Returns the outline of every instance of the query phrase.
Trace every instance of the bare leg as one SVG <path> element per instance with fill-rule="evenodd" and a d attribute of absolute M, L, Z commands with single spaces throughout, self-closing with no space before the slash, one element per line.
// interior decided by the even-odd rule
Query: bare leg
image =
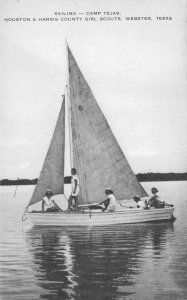
<path fill-rule="evenodd" d="M 71 194 L 68 201 L 68 209 L 71 209 L 73 197 Z"/>
<path fill-rule="evenodd" d="M 49 208 L 45 211 L 48 212 L 58 212 L 59 211 L 58 208 L 54 207 L 50 207 L 52 208 Z"/>
<path fill-rule="evenodd" d="M 104 212 L 106 210 L 108 206 L 110 201 L 107 199 L 107 201 L 106 199 L 104 203 L 103 203 L 105 207 L 103 210 Z"/>
<path fill-rule="evenodd" d="M 75 211 L 79 210 L 78 209 L 78 200 L 76 196 L 74 196 L 75 206 Z"/>

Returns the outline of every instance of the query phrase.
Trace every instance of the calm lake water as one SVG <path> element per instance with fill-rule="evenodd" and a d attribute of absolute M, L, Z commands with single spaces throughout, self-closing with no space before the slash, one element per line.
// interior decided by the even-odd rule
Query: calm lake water
<path fill-rule="evenodd" d="M 34 186 L 24 186 L 18 187 L 16 198 L 14 198 L 15 186 L 5 187 L 0 187 L 0 199 L 1 203 L 0 220 L 0 227 L 1 231 L 0 244 L 1 265 L 0 270 L 0 299 L 23 299 L 27 300 L 32 299 L 136 299 L 187 299 L 187 193 L 187 182 L 159 182 L 155 183 L 143 183 L 144 188 L 149 192 L 152 186 L 156 186 L 166 202 L 175 203 L 175 215 L 178 219 L 173 223 L 121 225 L 89 229 L 83 228 L 31 228 L 21 222 L 22 214 L 31 196 Z"/>

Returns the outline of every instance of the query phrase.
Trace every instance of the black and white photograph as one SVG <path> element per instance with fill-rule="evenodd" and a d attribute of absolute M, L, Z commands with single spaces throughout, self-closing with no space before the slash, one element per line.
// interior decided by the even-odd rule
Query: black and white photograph
<path fill-rule="evenodd" d="M 187 0 L 181 0 L 95 0 L 0 0 L 0 57 L 1 61 L 0 76 L 0 206 L 0 300 L 7 300 L 111 300 L 164 300 L 187 299 L 187 105 Z"/>

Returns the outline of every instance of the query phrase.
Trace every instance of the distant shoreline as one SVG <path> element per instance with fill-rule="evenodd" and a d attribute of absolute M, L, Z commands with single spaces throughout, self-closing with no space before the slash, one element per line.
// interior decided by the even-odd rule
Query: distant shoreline
<path fill-rule="evenodd" d="M 161 181 L 186 181 L 187 179 L 187 172 L 185 173 L 154 173 L 150 172 L 152 173 L 140 173 L 136 174 L 137 179 L 141 182 Z M 37 178 L 33 179 L 19 179 L 15 180 L 5 179 L 0 180 L 0 184 L 1 186 L 16 185 L 36 185 L 38 180 Z M 71 176 L 67 176 L 65 177 L 64 178 L 64 183 L 66 184 L 70 184 L 71 182 Z"/>

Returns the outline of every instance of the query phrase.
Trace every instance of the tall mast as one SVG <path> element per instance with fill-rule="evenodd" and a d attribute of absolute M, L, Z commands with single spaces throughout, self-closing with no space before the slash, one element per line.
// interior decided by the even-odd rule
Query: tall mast
<path fill-rule="evenodd" d="M 67 83 L 66 87 L 67 97 L 67 104 L 68 120 L 69 136 L 70 155 L 70 168 L 73 168 L 73 151 L 72 134 L 71 117 L 71 106 L 69 96 L 70 95 L 69 88 L 69 67 L 68 50 L 68 46 L 67 39 L 65 40 L 66 46 L 67 68 Z"/>

